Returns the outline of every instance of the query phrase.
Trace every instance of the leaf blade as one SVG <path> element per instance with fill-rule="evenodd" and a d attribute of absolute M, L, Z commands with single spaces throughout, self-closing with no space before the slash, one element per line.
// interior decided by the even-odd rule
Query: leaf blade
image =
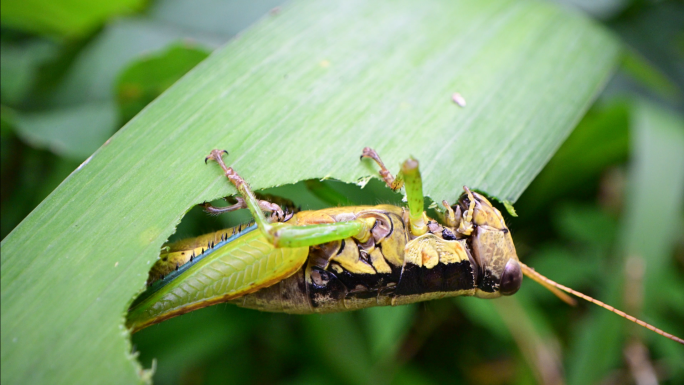
<path fill-rule="evenodd" d="M 350 183 L 377 171 L 357 158 L 363 146 L 374 146 L 392 169 L 411 154 L 422 160 L 425 193 L 436 199 L 455 200 L 463 183 L 513 202 L 569 132 L 609 76 L 619 49 L 612 37 L 580 17 L 569 17 L 554 7 L 534 2 L 429 2 L 419 5 L 409 2 L 353 2 L 323 3 L 301 1 L 274 15 L 212 55 L 133 119 L 78 169 L 2 242 L 2 362 L 8 382 L 39 382 L 49 376 L 54 382 L 92 382 L 93 378 L 109 378 L 113 382 L 133 382 L 139 367 L 123 353 L 131 348 L 122 334 L 123 314 L 134 294 L 145 284 L 146 272 L 185 211 L 194 204 L 234 193 L 217 168 L 202 165 L 202 158 L 215 146 L 231 150 L 229 161 L 255 189 L 329 176 Z M 452 103 L 451 95 L 457 90 L 469 101 L 465 109 Z"/>

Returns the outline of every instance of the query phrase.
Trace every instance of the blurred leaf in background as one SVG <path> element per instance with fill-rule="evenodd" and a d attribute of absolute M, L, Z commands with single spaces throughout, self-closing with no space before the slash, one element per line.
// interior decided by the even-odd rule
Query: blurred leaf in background
<path fill-rule="evenodd" d="M 298 316 L 260 313 L 225 305 L 207 308 L 147 329 L 133 337 L 134 352 L 146 369 L 156 363 L 155 384 L 242 383 L 352 384 L 373 383 L 422 384 L 453 383 L 634 383 L 640 374 L 667 383 L 682 383 L 684 351 L 673 342 L 633 327 L 614 315 L 584 303 L 572 309 L 535 284 L 526 282 L 517 296 L 493 302 L 466 297 L 397 308 L 377 308 L 349 314 Z M 684 330 L 684 211 L 683 114 L 684 110 L 684 5 L 675 1 L 652 2 L 611 0 L 598 2 L 562 1 L 565 6 L 579 8 L 621 37 L 628 46 L 620 72 L 515 205 L 519 218 L 508 218 L 521 259 L 547 276 L 612 304 L 682 337 Z M 280 1 L 163 0 L 147 3 L 129 0 L 94 3 L 2 1 L 1 74 L 2 215 L 0 235 L 3 239 L 55 188 L 118 129 L 213 51 L 264 15 L 278 13 Z M 312 181 L 265 190 L 311 210 L 341 204 L 399 203 L 401 198 L 373 179 L 365 189 L 335 181 Z M 199 209 L 192 209 L 179 226 L 174 238 L 188 237 L 247 220 L 247 214 L 208 219 Z M 544 86 L 520 80 L 521 91 L 539 90 Z M 393 142 L 391 146 L 411 154 L 410 144 Z M 499 116 L 517 114 L 513 104 Z M 441 167 L 428 158 L 422 160 L 427 167 Z"/>
<path fill-rule="evenodd" d="M 94 3 L 89 1 L 54 2 L 42 0 L 23 1 L 17 0 L 10 0 L 2 3 L 1 12 L 1 20 L 3 27 L 7 27 L 25 32 L 49 36 L 62 36 L 71 37 L 82 36 L 90 33 L 111 18 L 118 15 L 129 13 L 142 8 L 144 2 L 140 0 L 111 0 Z"/>
<path fill-rule="evenodd" d="M 30 4 L 13 1 L 3 2 L 1 51 L 2 79 L 2 223 L 0 233 L 2 239 L 74 169 L 100 146 L 122 125 L 201 60 L 213 49 L 224 43 L 259 17 L 278 5 L 279 1 L 258 1 L 242 4 L 237 1 L 209 1 L 191 2 L 167 0 L 154 2 L 143 13 L 130 14 L 143 5 L 139 2 L 114 1 L 95 6 L 76 3 L 58 6 L 53 2 Z M 44 186 L 39 187 L 21 180 L 28 175 L 39 176 Z M 44 25 L 43 20 L 64 21 L 63 25 Z M 26 12 L 36 6 L 45 13 Z M 24 158 L 24 153 L 31 153 L 30 160 Z"/>
<path fill-rule="evenodd" d="M 185 45 L 170 46 L 166 51 L 152 57 L 146 58 L 134 63 L 122 72 L 117 83 L 117 102 L 122 120 L 125 122 L 129 120 L 187 72 L 208 56 L 208 51 Z"/>

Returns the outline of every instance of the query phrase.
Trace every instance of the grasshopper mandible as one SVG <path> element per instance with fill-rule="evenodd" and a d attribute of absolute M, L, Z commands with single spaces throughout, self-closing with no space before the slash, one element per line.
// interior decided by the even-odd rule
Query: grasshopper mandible
<path fill-rule="evenodd" d="M 424 211 L 424 199 L 418 161 L 411 158 L 405 161 L 397 178 L 393 176 L 373 149 L 366 147 L 360 157 L 374 160 L 380 168 L 380 175 L 389 188 L 397 190 L 405 186 L 408 208 L 389 205 L 338 207 L 314 211 L 286 212 L 274 203 L 258 199 L 244 180 L 222 160 L 227 151 L 215 150 L 205 159 L 217 162 L 230 182 L 235 185 L 240 195 L 235 205 L 221 208 L 205 205 L 207 212 L 218 213 L 248 208 L 256 223 L 244 229 L 224 230 L 169 245 L 150 272 L 149 288 L 135 300 L 129 311 L 127 325 L 134 332 L 172 317 L 218 303 L 229 302 L 240 306 L 264 311 L 302 314 L 348 311 L 377 306 L 393 306 L 453 296 L 475 296 L 481 298 L 493 298 L 515 294 L 522 284 L 523 274 L 545 286 L 567 302 L 574 302 L 562 290 L 596 304 L 673 340 L 684 343 L 681 339 L 583 294 L 551 281 L 519 261 L 511 235 L 500 212 L 483 196 L 464 187 L 464 192 L 453 206 L 443 201 L 445 213 L 440 223 L 427 217 Z"/>

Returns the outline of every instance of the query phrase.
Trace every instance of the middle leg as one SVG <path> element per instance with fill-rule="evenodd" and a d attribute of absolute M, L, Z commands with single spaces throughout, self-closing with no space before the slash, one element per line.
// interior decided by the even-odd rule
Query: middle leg
<path fill-rule="evenodd" d="M 375 150 L 367 147 L 363 150 L 361 158 L 367 157 L 372 159 L 381 167 L 380 174 L 387 185 L 395 191 L 405 185 L 405 189 L 409 208 L 409 222 L 412 235 L 417 236 L 425 234 L 428 230 L 427 223 L 427 217 L 424 211 L 424 199 L 422 189 L 422 180 L 419 168 L 419 163 L 416 159 L 410 158 L 402 163 L 402 168 L 396 179 L 391 174 L 387 169 Z"/>

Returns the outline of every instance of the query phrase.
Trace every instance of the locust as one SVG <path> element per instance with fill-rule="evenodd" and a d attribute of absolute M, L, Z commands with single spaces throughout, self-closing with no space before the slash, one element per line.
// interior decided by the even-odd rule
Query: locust
<path fill-rule="evenodd" d="M 395 306 L 448 297 L 467 296 L 489 299 L 513 295 L 520 289 L 524 275 L 541 284 L 568 303 L 575 302 L 566 292 L 591 302 L 655 332 L 683 344 L 684 340 L 588 296 L 550 280 L 519 260 L 511 234 L 500 211 L 484 196 L 465 187 L 454 205 L 442 200 L 444 211 L 439 221 L 428 217 L 425 213 L 419 162 L 411 157 L 405 161 L 396 177 L 388 170 L 376 151 L 366 146 L 360 159 L 368 158 L 378 164 L 380 177 L 391 190 L 405 189 L 407 207 L 389 205 L 337 207 L 320 210 L 292 212 L 268 200 L 259 199 L 242 177 L 223 161 L 226 150 L 213 150 L 204 161 L 214 160 L 239 193 L 235 204 L 225 207 L 204 204 L 206 212 L 217 214 L 247 208 L 254 218 L 254 225 L 223 230 L 167 245 L 150 271 L 147 289 L 135 299 L 128 312 L 127 327 L 134 332 L 176 316 L 219 303 L 231 303 L 241 307 L 265 311 L 298 314 L 342 312 L 377 306 Z"/>

